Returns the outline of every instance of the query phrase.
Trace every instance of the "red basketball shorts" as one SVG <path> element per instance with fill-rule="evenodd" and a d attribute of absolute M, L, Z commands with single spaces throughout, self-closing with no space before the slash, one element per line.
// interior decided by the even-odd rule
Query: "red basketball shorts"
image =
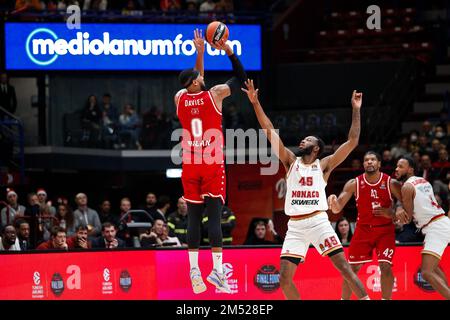
<path fill-rule="evenodd" d="M 373 251 L 374 249 L 379 262 L 387 262 L 392 264 L 393 257 L 395 252 L 395 226 L 391 223 L 390 225 L 384 226 L 357 225 L 349 247 L 349 262 L 352 264 L 358 264 L 372 261 Z"/>
<path fill-rule="evenodd" d="M 203 203 L 205 196 L 220 198 L 223 204 L 225 203 L 226 195 L 226 180 L 224 164 L 183 164 L 182 169 L 182 183 L 184 191 L 184 200 L 190 203 Z"/>

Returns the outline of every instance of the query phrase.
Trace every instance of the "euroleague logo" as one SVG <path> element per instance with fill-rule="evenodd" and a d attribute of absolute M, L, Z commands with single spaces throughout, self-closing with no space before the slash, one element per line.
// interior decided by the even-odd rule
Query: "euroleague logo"
<path fill-rule="evenodd" d="M 108 268 L 105 268 L 103 272 L 103 278 L 105 282 L 111 281 L 110 280 L 110 272 Z"/>
<path fill-rule="evenodd" d="M 33 281 L 36 286 L 40 285 L 41 280 L 40 279 L 40 273 L 36 271 L 35 273 L 34 271 L 33 277 Z"/>

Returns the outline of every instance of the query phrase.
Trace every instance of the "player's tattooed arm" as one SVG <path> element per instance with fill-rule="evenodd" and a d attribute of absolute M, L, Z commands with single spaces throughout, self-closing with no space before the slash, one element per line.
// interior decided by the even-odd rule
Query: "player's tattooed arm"
<path fill-rule="evenodd" d="M 194 69 L 199 71 L 201 76 L 204 77 L 204 59 L 205 45 L 205 41 L 202 34 L 202 30 L 200 29 L 195 29 L 194 32 L 194 39 L 193 41 L 197 52 L 197 56 L 195 65 Z"/>
<path fill-rule="evenodd" d="M 182 94 L 187 91 L 186 89 L 182 89 L 180 90 L 176 93 L 174 97 L 174 102 L 177 109 L 179 99 L 181 95 Z"/>
<path fill-rule="evenodd" d="M 326 181 L 329 175 L 332 170 L 341 164 L 356 147 L 358 145 L 360 134 L 361 129 L 360 110 L 362 103 L 362 96 L 363 94 L 354 90 L 352 96 L 351 102 L 352 106 L 352 123 L 349 132 L 348 136 L 348 140 L 344 143 L 331 155 L 321 160 L 321 167 L 324 168 L 324 177 Z"/>
<path fill-rule="evenodd" d="M 331 209 L 334 214 L 336 214 L 340 213 L 352 196 L 355 194 L 356 190 L 356 181 L 355 179 L 351 179 L 345 184 L 343 189 L 338 198 L 335 194 L 331 194 L 328 198 L 328 203 L 329 209 Z"/>
<path fill-rule="evenodd" d="M 241 88 L 247 95 L 254 108 L 258 121 L 260 125 L 271 144 L 272 149 L 276 155 L 278 157 L 285 167 L 286 171 L 288 171 L 290 166 L 297 159 L 293 152 L 285 147 L 281 139 L 277 133 L 272 123 L 265 113 L 259 101 L 258 94 L 259 89 L 254 89 L 253 79 L 248 79 L 245 83 L 246 88 Z"/>
<path fill-rule="evenodd" d="M 405 224 L 409 223 L 411 221 L 414 211 L 414 204 L 415 190 L 413 186 L 409 183 L 405 183 L 402 187 L 401 191 L 404 211 L 405 211 L 405 215 L 400 213 L 396 215 L 397 220 L 402 223 Z"/>

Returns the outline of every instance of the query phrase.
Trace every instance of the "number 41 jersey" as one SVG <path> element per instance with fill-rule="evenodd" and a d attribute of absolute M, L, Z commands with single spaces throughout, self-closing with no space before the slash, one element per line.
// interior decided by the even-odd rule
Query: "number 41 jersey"
<path fill-rule="evenodd" d="M 211 164 L 217 161 L 223 162 L 223 145 L 222 114 L 217 107 L 210 91 L 202 91 L 198 93 L 191 93 L 185 92 L 180 95 L 177 105 L 177 114 L 183 129 L 182 139 L 183 163 L 207 164 Z"/>

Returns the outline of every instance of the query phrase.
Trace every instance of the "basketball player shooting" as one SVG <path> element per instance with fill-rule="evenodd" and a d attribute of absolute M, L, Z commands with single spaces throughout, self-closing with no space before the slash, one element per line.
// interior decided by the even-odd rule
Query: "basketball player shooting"
<path fill-rule="evenodd" d="M 304 137 L 299 146 L 298 158 L 292 151 L 285 147 L 270 120 L 264 112 L 258 98 L 258 91 L 254 87 L 253 80 L 248 79 L 245 84 L 247 89 L 241 88 L 247 95 L 254 108 L 259 123 L 271 144 L 272 149 L 283 164 L 287 172 L 287 191 L 285 205 L 285 212 L 290 218 L 286 235 L 281 254 L 280 269 L 280 284 L 286 299 L 299 299 L 300 295 L 293 281 L 298 264 L 304 261 L 309 246 L 311 242 L 322 256 L 328 256 L 355 293 L 359 299 L 369 300 L 363 285 L 351 268 L 345 257 L 341 243 L 330 223 L 326 211 L 328 207 L 325 189 L 327 181 L 333 169 L 343 162 L 358 144 L 360 132 L 360 110 L 362 102 L 362 93 L 353 92 L 351 101 L 352 107 L 352 122 L 347 141 L 338 148 L 335 153 L 320 160 L 318 158 L 324 149 L 324 142 L 316 136 Z"/>
<path fill-rule="evenodd" d="M 194 30 L 194 42 L 197 52 L 195 68 L 182 71 L 179 76 L 180 84 L 184 87 L 175 96 L 176 112 L 183 129 L 182 138 L 182 181 L 184 192 L 183 199 L 187 202 L 188 210 L 188 223 L 187 238 L 190 268 L 190 276 L 193 292 L 197 294 L 206 291 L 206 286 L 202 277 L 198 262 L 202 220 L 205 209 L 209 220 L 208 235 L 212 249 L 213 269 L 206 280 L 214 285 L 219 291 L 227 293 L 231 292 L 224 274 L 222 264 L 222 245 L 221 212 L 226 196 L 226 186 L 223 149 L 224 143 L 222 127 L 222 101 L 233 93 L 238 92 L 246 79 L 246 75 L 242 65 L 230 46 L 222 39 L 212 44 L 214 48 L 225 51 L 232 64 L 234 76 L 225 83 L 217 85 L 208 90 L 205 85 L 204 74 L 204 57 L 205 43 L 200 30 Z"/>

